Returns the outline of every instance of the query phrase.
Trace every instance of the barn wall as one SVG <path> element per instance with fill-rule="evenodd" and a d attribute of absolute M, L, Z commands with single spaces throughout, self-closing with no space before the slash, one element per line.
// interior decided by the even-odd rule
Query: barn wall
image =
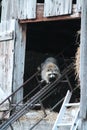
<path fill-rule="evenodd" d="M 2 15 L 1 20 L 4 20 L 15 19 L 17 24 L 16 25 L 15 31 L 16 30 L 17 30 L 16 33 L 16 38 L 14 46 L 15 46 L 14 55 L 14 65 L 13 78 L 12 87 L 12 91 L 14 91 L 23 83 L 24 67 L 25 53 L 26 41 L 26 37 L 25 39 L 26 35 L 26 25 L 22 25 L 18 23 L 18 19 L 31 19 L 36 18 L 36 1 L 28 0 L 23 1 L 25 0 L 3 0 L 2 3 Z M 61 4 L 62 5 L 60 10 L 62 11 L 64 6 L 67 8 L 63 11 L 65 12 L 60 13 L 56 12 L 58 11 L 57 5 L 58 6 L 59 1 L 58 0 L 54 0 L 54 2 L 49 5 L 52 5 L 48 7 L 50 7 L 51 14 L 50 16 L 56 15 L 57 16 L 64 13 L 64 14 L 68 14 L 71 13 L 72 8 L 71 7 L 71 1 L 68 1 L 68 3 L 66 6 L 66 2 L 62 3 L 63 1 L 60 2 Z M 50 3 L 46 0 L 44 1 L 44 5 L 46 3 L 47 6 L 44 6 L 44 10 L 48 12 L 50 12 L 45 8 L 47 8 L 49 4 Z M 56 6 L 55 10 L 54 11 L 51 7 L 55 6 L 54 5 Z M 19 97 L 22 98 L 21 91 L 20 94 L 17 94 L 21 96 Z M 67 12 L 69 9 L 69 12 L 67 13 L 65 13 L 67 9 Z M 20 48 L 20 52 L 19 50 L 18 48 Z M 18 79 L 16 77 L 17 75 Z M 57 13 L 59 14 L 54 14 Z M 55 40 L 55 35 L 54 38 Z M 52 45 L 51 47 L 52 50 Z M 51 45 L 53 44 L 49 44 Z M 39 46 L 38 48 L 40 48 Z M 20 59 L 21 57 L 21 61 Z M 48 30 L 49 32 L 49 29 Z"/>
<path fill-rule="evenodd" d="M 63 15 L 67 15 L 72 14 L 73 10 L 72 12 L 73 8 L 73 0 L 55 0 L 51 1 L 47 0 L 42 1 L 30 0 L 12 0 L 14 1 L 10 0 L 11 1 L 7 0 L 8 1 L 4 0 L 3 0 L 2 4 L 2 8 L 3 10 L 5 5 L 6 6 L 4 11 L 2 13 L 2 19 L 3 19 L 7 17 L 8 18 L 17 18 L 21 20 L 34 19 L 35 19 L 38 17 L 36 16 L 37 12 L 37 3 L 43 3 L 44 9 L 43 13 L 43 17 L 58 16 Z M 77 8 L 76 12 L 80 12 L 81 10 L 81 0 L 77 0 L 76 3 Z"/>
<path fill-rule="evenodd" d="M 3 0 L 2 3 L 2 10 L 1 21 L 3 24 L 3 21 L 8 21 L 10 19 L 15 19 L 15 27 L 14 31 L 15 35 L 14 50 L 13 65 L 13 73 L 11 74 L 12 78 L 11 88 L 10 92 L 12 92 L 16 90 L 18 88 L 23 84 L 24 66 L 25 54 L 26 38 L 26 25 L 23 25 L 19 24 L 17 17 L 18 19 L 18 14 L 19 10 L 18 12 L 19 6 L 19 0 L 15 1 L 16 0 Z M 19 101 L 19 100 L 23 98 L 23 89 L 20 89 L 22 90 L 18 93 L 16 94 L 18 95 L 14 95 L 13 102 L 15 103 Z M 3 51 L 5 47 L 3 43 L 2 49 Z M 8 51 L 10 49 L 9 45 L 8 47 Z M 8 83 L 8 79 L 6 79 L 7 81 Z M 7 87 L 8 88 L 9 88 L 8 84 Z M 7 69 L 9 69 L 8 66 Z M 9 57 L 10 59 L 10 54 Z M 8 59 L 7 60 L 9 63 Z M 10 22 L 9 24 L 11 24 Z M 4 73 L 5 75 L 5 72 Z"/>
<path fill-rule="evenodd" d="M 63 15 L 70 14 L 71 14 L 72 10 L 72 0 L 64 0 L 66 1 L 62 0 L 55 0 L 53 1 L 45 0 L 44 5 L 44 17 L 55 16 Z"/>

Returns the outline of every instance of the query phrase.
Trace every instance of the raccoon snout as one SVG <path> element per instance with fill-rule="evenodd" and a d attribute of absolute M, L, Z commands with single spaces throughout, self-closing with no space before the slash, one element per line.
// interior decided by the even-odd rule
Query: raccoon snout
<path fill-rule="evenodd" d="M 50 77 L 49 80 L 49 82 L 53 82 L 57 79 L 54 77 Z"/>
<path fill-rule="evenodd" d="M 52 82 L 56 80 L 56 75 L 52 74 L 50 74 L 48 76 L 49 78 L 49 82 Z"/>

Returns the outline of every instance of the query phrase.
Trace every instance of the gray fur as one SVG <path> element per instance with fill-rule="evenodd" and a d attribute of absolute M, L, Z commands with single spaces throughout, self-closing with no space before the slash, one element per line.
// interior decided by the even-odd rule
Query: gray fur
<path fill-rule="evenodd" d="M 46 82 L 46 83 L 50 83 L 51 81 L 50 80 L 56 79 L 60 77 L 61 76 L 59 68 L 57 64 L 57 62 L 55 58 L 51 57 L 47 58 L 44 62 L 43 64 L 42 62 L 41 69 L 41 76 L 42 80 Z"/>

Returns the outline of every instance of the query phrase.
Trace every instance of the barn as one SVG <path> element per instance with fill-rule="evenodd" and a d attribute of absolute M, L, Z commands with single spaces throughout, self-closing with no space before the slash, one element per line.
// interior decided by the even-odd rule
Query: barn
<path fill-rule="evenodd" d="M 72 99 L 71 97 L 71 102 L 79 102 L 79 93 L 78 82 L 76 78 L 75 71 L 74 67 L 75 57 L 76 52 L 79 45 L 79 40 L 78 31 L 80 30 L 81 22 L 81 0 L 24 0 L 26 1 L 20 0 L 0 0 L 0 14 L 1 18 L 0 27 L 0 50 L 1 48 L 0 55 L 0 87 L 2 95 L 0 99 L 1 106 L 1 111 L 5 111 L 7 115 L 7 122 L 2 122 L 3 118 L 1 113 L 1 124 L 0 128 L 3 130 L 10 126 L 13 130 L 12 122 L 15 122 L 15 120 L 19 119 L 23 115 L 29 111 L 29 109 L 33 110 L 41 109 L 44 113 L 44 118 L 46 115 L 45 109 L 46 110 L 54 111 L 50 114 L 54 114 L 59 111 L 62 101 L 59 105 L 60 100 L 63 99 L 66 94 L 68 89 L 71 91 L 76 90 L 73 94 Z M 55 57 L 58 61 L 59 67 L 62 74 L 61 79 L 51 85 L 45 86 L 40 81 L 40 70 L 38 73 L 38 68 L 45 59 L 50 56 Z M 53 126 L 53 124 L 49 125 L 47 123 L 47 130 L 49 126 L 49 129 L 50 130 Z M 31 127 L 32 128 L 26 127 L 26 129 L 33 129 L 32 124 Z M 42 130 L 46 129 L 44 123 Z M 33 128 L 39 130 L 43 124 L 41 124 L 40 128 Z M 8 104 L 8 108 L 6 109 L 6 104 Z M 35 124 L 39 124 L 40 120 Z M 17 129 L 16 125 L 13 129 Z M 9 109 L 10 113 L 7 109 Z M 24 123 L 27 125 L 29 124 Z M 4 108 L 3 106 L 4 103 Z M 18 110 L 18 115 L 17 113 Z"/>

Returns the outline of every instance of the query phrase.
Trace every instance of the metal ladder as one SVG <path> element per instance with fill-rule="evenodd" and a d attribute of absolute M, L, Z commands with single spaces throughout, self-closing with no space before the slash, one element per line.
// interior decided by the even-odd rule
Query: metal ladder
<path fill-rule="evenodd" d="M 79 107 L 80 103 L 69 103 L 72 93 L 68 90 L 63 103 L 59 113 L 56 120 L 54 125 L 52 129 L 53 130 L 77 130 L 79 121 Z"/>

